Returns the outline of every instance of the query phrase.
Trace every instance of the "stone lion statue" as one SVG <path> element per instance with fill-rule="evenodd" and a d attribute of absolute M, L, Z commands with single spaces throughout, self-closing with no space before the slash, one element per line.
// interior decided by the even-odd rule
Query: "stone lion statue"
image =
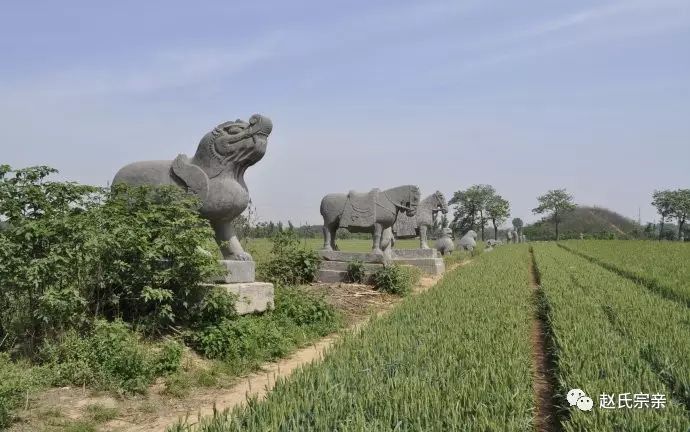
<path fill-rule="evenodd" d="M 443 255 L 450 254 L 455 250 L 455 246 L 451 237 L 453 231 L 449 228 L 442 228 L 442 236 L 436 240 L 435 248 Z"/>
<path fill-rule="evenodd" d="M 132 163 L 120 169 L 114 177 L 113 184 L 123 183 L 133 185 L 175 185 L 197 195 L 202 203 L 200 210 L 201 216 L 209 220 L 215 232 L 215 236 L 225 260 L 251 261 L 252 257 L 244 251 L 233 228 L 232 221 L 246 209 L 250 199 L 247 186 L 244 180 L 245 170 L 262 159 L 266 151 L 268 137 L 272 130 L 272 123 L 269 118 L 256 114 L 246 122 L 239 119 L 220 124 L 202 137 L 195 154 L 191 159 L 182 153 L 173 160 L 142 161 Z"/>
<path fill-rule="evenodd" d="M 459 250 L 463 250 L 472 251 L 476 247 L 476 243 L 477 233 L 473 230 L 469 230 L 458 242 L 458 246 Z"/>

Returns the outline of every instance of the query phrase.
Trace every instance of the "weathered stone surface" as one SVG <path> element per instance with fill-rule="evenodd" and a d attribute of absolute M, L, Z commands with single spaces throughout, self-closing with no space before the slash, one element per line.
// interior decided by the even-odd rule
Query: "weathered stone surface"
<path fill-rule="evenodd" d="M 382 236 L 384 231 L 392 227 L 395 222 L 399 212 L 404 212 L 409 216 L 415 216 L 420 198 L 419 188 L 414 185 L 406 185 L 382 191 L 375 189 L 367 193 L 358 193 L 352 190 L 348 194 L 336 193 L 327 195 L 321 200 L 320 212 L 324 220 L 323 228 L 324 240 L 323 251 L 337 251 L 336 238 L 336 232 L 338 228 L 345 228 L 352 232 L 371 233 L 373 242 L 372 253 L 383 255 Z"/>
<path fill-rule="evenodd" d="M 216 282 L 227 283 L 255 282 L 255 261 L 219 260 L 220 264 L 225 268 L 227 274 L 219 276 L 215 280 Z"/>
<path fill-rule="evenodd" d="M 451 253 L 456 249 L 451 237 L 453 231 L 449 228 L 443 228 L 442 232 L 442 236 L 436 242 L 435 247 L 439 252 L 442 256 Z"/>
<path fill-rule="evenodd" d="M 274 289 L 273 284 L 264 282 L 249 282 L 247 283 L 240 283 L 222 284 L 220 286 L 226 289 L 228 293 L 234 294 L 238 296 L 235 308 L 238 314 L 241 315 L 258 312 L 262 312 L 274 309 Z"/>
<path fill-rule="evenodd" d="M 433 223 L 439 211 L 444 214 L 448 213 L 448 208 L 446 200 L 444 196 L 439 190 L 433 194 L 428 196 L 421 201 L 414 216 L 408 216 L 403 213 L 399 214 L 392 228 L 392 232 L 395 238 L 399 238 L 404 239 L 419 236 L 420 240 L 420 248 L 424 249 L 428 249 L 427 238 L 427 232 L 429 228 Z"/>
<path fill-rule="evenodd" d="M 438 252 L 434 249 L 393 249 L 393 257 L 394 261 L 401 259 L 408 258 L 438 258 Z"/>
<path fill-rule="evenodd" d="M 382 255 L 371 253 L 354 252 L 332 251 L 320 250 L 319 253 L 324 261 L 335 261 L 348 262 L 356 260 L 366 263 L 384 263 L 384 256 Z"/>
<path fill-rule="evenodd" d="M 445 270 L 445 264 L 442 258 L 397 258 L 393 261 L 396 264 L 413 266 L 418 268 L 424 273 L 431 275 L 441 275 Z"/>
<path fill-rule="evenodd" d="M 330 270 L 320 269 L 317 277 L 317 281 L 321 283 L 351 283 L 348 274 L 346 270 Z M 365 271 L 363 284 L 371 284 L 374 271 Z"/>
<path fill-rule="evenodd" d="M 121 183 L 133 185 L 175 185 L 197 195 L 202 203 L 199 214 L 210 221 L 223 256 L 227 260 L 252 261 L 251 256 L 244 251 L 236 235 L 232 222 L 238 216 L 248 207 L 249 195 L 244 179 L 245 170 L 262 159 L 266 150 L 268 137 L 272 130 L 272 122 L 266 117 L 256 114 L 247 122 L 240 120 L 222 123 L 203 136 L 192 159 L 182 154 L 173 160 L 135 162 L 120 169 L 113 180 L 113 185 Z"/>
<path fill-rule="evenodd" d="M 458 249 L 463 250 L 472 251 L 476 246 L 476 239 L 477 235 L 475 231 L 469 230 L 458 242 Z"/>
<path fill-rule="evenodd" d="M 322 261 L 320 267 L 321 270 L 338 271 L 347 271 L 350 263 L 341 261 Z M 363 263 L 362 265 L 365 271 L 376 271 L 382 267 L 382 264 L 378 263 Z"/>

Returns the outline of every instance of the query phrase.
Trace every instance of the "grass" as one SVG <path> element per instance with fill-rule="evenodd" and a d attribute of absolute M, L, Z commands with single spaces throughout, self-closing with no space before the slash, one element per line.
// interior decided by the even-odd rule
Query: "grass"
<path fill-rule="evenodd" d="M 562 400 L 562 422 L 565 431 L 601 430 L 687 430 L 690 420 L 686 410 L 687 380 L 690 375 L 690 347 L 687 342 L 687 329 L 683 328 L 681 322 L 689 317 L 687 308 L 654 295 L 631 281 L 552 244 L 533 245 L 541 285 L 550 311 L 547 319 L 556 347 L 558 392 L 562 397 L 571 388 L 581 388 L 594 400 L 595 406 L 592 412 L 582 412 L 574 408 L 568 409 L 566 401 Z M 599 408 L 599 398 L 603 394 L 627 393 L 666 394 L 669 401 L 666 409 L 617 409 L 611 410 Z"/>
<path fill-rule="evenodd" d="M 289 380 L 280 380 L 265 401 L 250 400 L 247 407 L 204 419 L 200 431 L 331 430 L 495 430 L 518 431 L 531 429 L 533 420 L 533 400 L 530 376 L 531 346 L 529 340 L 531 309 L 527 248 L 521 245 L 504 247 L 446 275 L 434 289 L 407 299 L 389 314 L 372 322 L 363 331 L 345 336 L 326 356 L 323 362 L 306 367 L 293 374 Z M 184 430 L 179 424 L 172 430 Z"/>
<path fill-rule="evenodd" d="M 86 406 L 86 410 L 89 418 L 97 423 L 104 423 L 111 420 L 115 419 L 119 413 L 119 409 L 115 407 L 107 407 L 102 404 L 94 404 Z"/>

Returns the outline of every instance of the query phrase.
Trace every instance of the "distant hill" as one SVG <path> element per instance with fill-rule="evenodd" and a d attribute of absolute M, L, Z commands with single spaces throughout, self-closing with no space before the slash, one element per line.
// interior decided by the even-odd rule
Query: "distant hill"
<path fill-rule="evenodd" d="M 576 209 L 564 215 L 559 226 L 560 235 L 561 239 L 574 238 L 580 238 L 581 233 L 587 238 L 637 238 L 643 230 L 636 222 L 613 211 L 601 207 L 578 206 Z M 529 240 L 546 240 L 555 238 L 555 225 L 549 220 L 543 220 L 526 226 L 523 231 Z"/>

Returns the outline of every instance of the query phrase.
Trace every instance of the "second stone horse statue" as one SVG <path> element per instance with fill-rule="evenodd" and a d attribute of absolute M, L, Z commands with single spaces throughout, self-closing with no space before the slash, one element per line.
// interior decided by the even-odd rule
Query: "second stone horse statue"
<path fill-rule="evenodd" d="M 335 193 L 326 195 L 321 201 L 320 210 L 324 220 L 323 230 L 324 238 L 323 250 L 338 250 L 336 242 L 336 232 L 338 228 L 344 228 L 353 233 L 372 233 L 373 244 L 372 249 L 373 253 L 383 255 L 381 240 L 383 231 L 393 226 L 400 211 L 411 217 L 415 215 L 420 201 L 420 192 L 418 187 L 414 185 L 406 185 L 382 191 L 375 189 L 369 192 L 361 193 L 351 191 L 347 194 Z"/>

